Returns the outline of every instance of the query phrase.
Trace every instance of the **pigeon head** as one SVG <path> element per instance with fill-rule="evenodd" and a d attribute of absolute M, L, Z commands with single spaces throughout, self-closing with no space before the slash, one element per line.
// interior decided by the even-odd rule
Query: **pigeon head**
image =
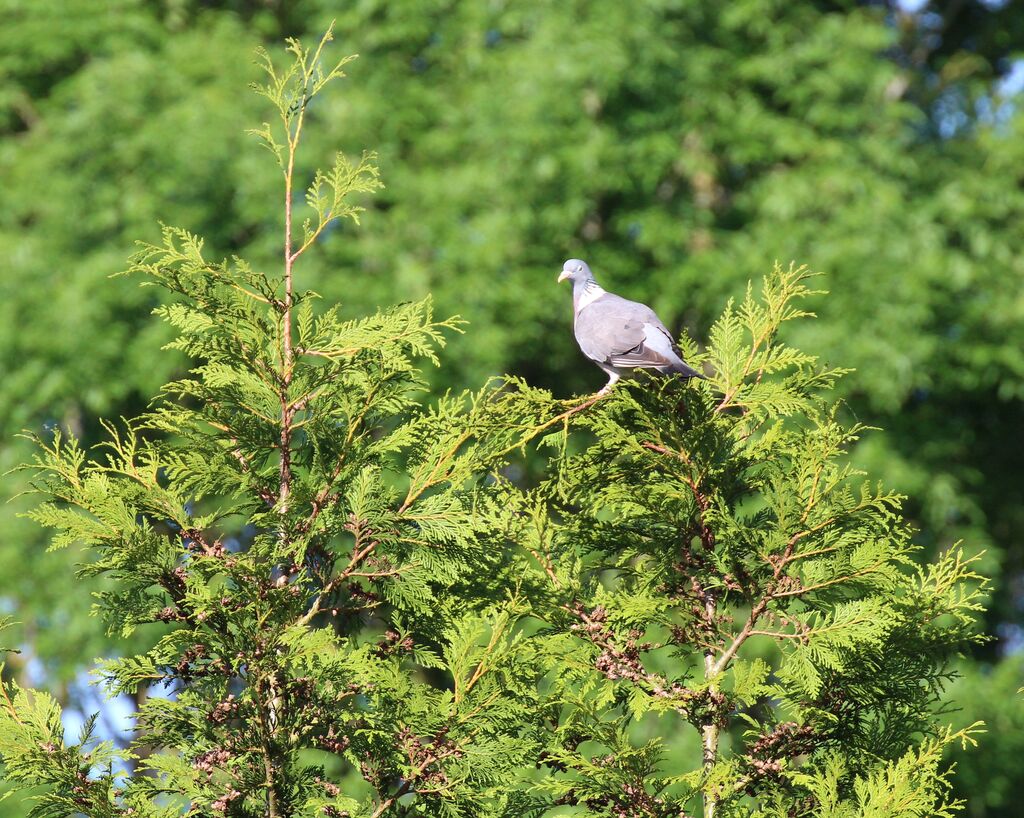
<path fill-rule="evenodd" d="M 569 259 L 564 264 L 561 272 L 557 280 L 560 282 L 567 279 L 575 283 L 593 279 L 593 275 L 587 263 L 579 259 Z"/>

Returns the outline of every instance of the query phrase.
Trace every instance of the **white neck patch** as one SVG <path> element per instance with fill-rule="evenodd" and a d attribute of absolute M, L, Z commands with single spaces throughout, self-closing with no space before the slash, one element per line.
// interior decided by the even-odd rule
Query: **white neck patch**
<path fill-rule="evenodd" d="M 585 307 L 606 293 L 606 291 L 595 282 L 591 281 L 584 286 L 583 290 L 575 304 L 575 310 L 577 314 Z"/>

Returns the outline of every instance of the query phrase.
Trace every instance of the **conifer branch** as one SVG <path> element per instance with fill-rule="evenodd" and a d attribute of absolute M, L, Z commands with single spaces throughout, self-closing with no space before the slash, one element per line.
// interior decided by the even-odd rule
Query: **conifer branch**
<path fill-rule="evenodd" d="M 401 569 L 388 569 L 377 572 L 362 572 L 358 570 L 379 545 L 379 540 L 372 538 L 372 533 L 366 526 L 366 521 L 351 517 L 346 528 L 354 534 L 354 540 L 348 564 L 344 569 L 328 581 L 321 589 L 307 612 L 297 620 L 297 624 L 306 625 L 321 611 L 324 603 L 342 584 L 355 577 L 378 578 L 397 575 Z"/>
<path fill-rule="evenodd" d="M 11 718 L 17 723 L 23 725 L 24 723 L 19 714 L 18 710 L 15 706 L 8 693 L 6 685 L 0 677 L 0 693 L 3 697 L 6 711 Z M 0 665 L 0 672 L 3 668 L 3 665 Z"/>
<path fill-rule="evenodd" d="M 709 778 L 718 760 L 719 726 L 717 722 L 717 714 L 709 714 L 701 728 L 703 752 L 703 766 L 705 779 Z M 704 656 L 705 680 L 713 696 L 719 692 L 717 667 L 714 647 L 707 650 Z M 705 818 L 715 818 L 719 798 L 717 792 L 705 790 L 703 800 Z M 706 592 L 705 615 L 709 626 L 717 620 L 717 600 L 712 592 Z"/>
<path fill-rule="evenodd" d="M 747 358 L 741 370 L 740 374 L 736 377 L 734 386 L 725 393 L 715 408 L 715 412 L 721 412 L 732 406 L 732 400 L 744 385 L 747 378 L 750 374 L 752 365 L 762 345 L 769 341 L 777 328 L 770 323 L 754 338 Z M 756 381 L 760 381 L 763 374 L 763 365 L 758 371 Z"/>
<path fill-rule="evenodd" d="M 581 400 L 567 401 L 569 403 L 576 403 L 568 409 L 541 423 L 524 428 L 517 429 L 517 436 L 515 442 L 497 451 L 494 456 L 495 460 L 514 451 L 522 449 L 544 431 L 559 423 L 567 424 L 569 419 L 591 407 L 610 395 L 612 393 L 594 394 L 596 395 Z"/>
<path fill-rule="evenodd" d="M 399 515 L 405 514 L 415 501 L 421 497 L 427 490 L 445 481 L 449 472 L 451 462 L 461 447 L 471 439 L 473 431 L 466 429 L 458 434 L 453 444 L 444 452 L 434 460 L 427 475 L 423 477 L 416 475 L 412 479 L 406 496 L 398 510 Z"/>
<path fill-rule="evenodd" d="M 237 446 L 238 442 L 236 438 L 229 438 L 229 442 L 232 447 L 230 450 L 233 456 L 238 462 L 243 473 L 247 475 L 252 475 L 252 470 L 249 461 Z M 272 492 L 258 486 L 257 491 L 259 496 L 268 506 L 272 507 L 275 505 L 276 499 Z"/>
<path fill-rule="evenodd" d="M 492 627 L 490 638 L 481 658 L 469 679 L 463 684 L 458 674 L 454 678 L 454 698 L 456 705 L 465 697 L 489 669 L 488 661 L 491 657 L 501 639 L 505 634 L 505 629 L 508 624 L 506 620 L 499 620 L 499 624 Z"/>
<path fill-rule="evenodd" d="M 769 603 L 774 597 L 770 594 L 765 594 L 752 608 L 743 626 L 723 652 L 711 663 L 709 672 L 712 677 L 718 677 L 727 667 L 729 663 L 735 656 L 746 640 L 753 632 L 755 626 L 768 607 Z"/>
<path fill-rule="evenodd" d="M 264 785 L 266 789 L 268 818 L 281 818 L 278 805 L 277 779 L 275 769 L 272 732 L 268 720 L 268 714 L 272 706 L 269 701 L 260 706 L 259 711 L 261 738 L 261 751 L 264 768 Z"/>

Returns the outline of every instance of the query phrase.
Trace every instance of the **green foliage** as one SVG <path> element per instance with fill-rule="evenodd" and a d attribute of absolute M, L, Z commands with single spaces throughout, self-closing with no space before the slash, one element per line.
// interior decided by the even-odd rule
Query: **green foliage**
<path fill-rule="evenodd" d="M 117 767 L 134 756 L 128 753 L 117 751 L 111 741 L 94 741 L 95 717 L 85 721 L 76 745 L 65 745 L 60 706 L 48 693 L 21 689 L 17 684 L 0 683 L 0 757 L 4 760 L 6 777 L 17 785 L 25 787 L 40 786 L 44 788 L 41 794 L 33 796 L 32 818 L 53 818 L 82 813 L 99 818 L 111 818 L 125 813 L 115 805 Z M 153 809 L 145 814 L 164 818 L 176 813 L 168 810 Z M 129 798 L 125 805 L 130 808 L 133 802 Z"/>
<path fill-rule="evenodd" d="M 863 483 L 846 452 L 868 463 L 894 439 L 863 433 L 825 393 L 843 372 L 797 350 L 795 341 L 861 367 L 849 404 L 860 414 L 896 413 L 904 456 L 871 466 L 928 491 L 922 517 L 943 545 L 982 501 L 960 491 L 971 472 L 949 453 L 973 449 L 966 438 L 928 437 L 949 422 L 980 436 L 979 414 L 1012 421 L 1019 377 L 1014 298 L 997 298 L 1017 267 L 1002 225 L 1021 210 L 1014 161 L 997 129 L 949 146 L 917 141 L 918 107 L 893 90 L 904 75 L 878 54 L 896 40 L 872 9 L 826 12 L 816 5 L 745 0 L 729 7 L 596 3 L 586 14 L 514 4 L 352 6 L 340 20 L 376 60 L 373 75 L 342 102 L 315 96 L 342 68 L 291 42 L 295 62 L 257 87 L 279 116 L 254 132 L 275 157 L 284 180 L 285 248 L 264 203 L 279 181 L 238 148 L 243 55 L 258 32 L 315 25 L 316 15 L 227 10 L 125 3 L 120 16 L 83 6 L 53 55 L 27 47 L 0 92 L 0 109 L 15 136 L 3 142 L 0 237 L 9 265 L 2 418 L 18 426 L 63 425 L 70 433 L 40 434 L 32 480 L 45 497 L 31 515 L 96 585 L 96 607 L 119 649 L 87 640 L 77 595 L 58 593 L 9 548 L 4 586 L 58 623 L 27 638 L 48 657 L 47 633 L 109 656 L 97 669 L 104 690 L 142 698 L 134 748 L 63 744 L 52 701 L 6 682 L 1 726 L 19 731 L 2 751 L 12 783 L 41 786 L 44 814 L 283 814 L 536 815 L 553 806 L 610 815 L 720 814 L 928 815 L 953 809 L 940 752 L 971 732 L 948 733 L 935 711 L 953 651 L 972 642 L 980 592 L 972 561 L 953 547 L 920 570 L 897 494 Z M 571 346 L 550 344 L 564 304 L 531 294 L 558 254 L 577 254 L 582 242 L 618 283 L 660 293 L 659 312 L 707 331 L 706 351 L 684 337 L 687 358 L 717 370 L 707 386 L 642 381 L 604 400 L 558 401 L 542 388 L 574 369 Z M 761 293 L 712 321 L 717 305 L 771 255 L 808 257 L 834 272 L 826 329 L 808 329 L 794 300 L 811 295 L 803 270 L 775 271 Z M 436 383 L 460 383 L 507 368 L 529 376 L 421 406 L 419 360 L 432 360 L 460 323 L 434 320 L 427 292 L 476 320 Z M 171 227 L 133 259 L 131 272 L 173 294 L 164 304 L 120 280 L 98 288 L 128 236 L 146 232 L 158 214 L 199 231 L 228 259 L 213 261 L 196 234 Z M 371 134 L 394 169 L 367 233 L 353 233 L 364 195 L 380 188 L 373 153 L 354 161 L 322 147 L 341 123 L 354 144 Z M 504 478 L 507 459 L 535 438 L 552 458 L 546 482 L 529 492 Z M 347 313 L 412 298 L 366 319 L 349 319 L 292 283 L 300 256 L 303 282 L 346 300 Z M 295 156 L 301 135 L 332 162 L 320 173 Z M 1 37 L 22 37 L 46 15 L 25 9 Z M 915 391 L 926 387 L 943 422 L 924 427 Z M 292 229 L 296 179 L 309 179 L 302 230 Z M 33 99 L 25 91 L 48 69 L 68 75 Z M 85 417 L 98 412 L 132 419 L 99 428 Z M 164 328 L 140 324 L 141 307 L 156 307 Z M 283 276 L 258 273 L 284 256 Z M 303 135 L 307 114 L 322 126 Z M 173 354 L 150 358 L 157 341 Z"/>
<path fill-rule="evenodd" d="M 298 169 L 305 183 L 344 146 L 356 167 L 363 146 L 375 145 L 388 169 L 388 188 L 365 204 L 370 231 L 334 222 L 303 258 L 302 283 L 355 316 L 431 293 L 439 315 L 458 313 L 473 323 L 473 334 L 452 338 L 445 367 L 423 375 L 443 393 L 510 371 L 561 396 L 593 389 L 597 377 L 565 337 L 569 304 L 545 293 L 562 258 L 582 255 L 618 291 L 653 304 L 674 329 L 685 323 L 703 340 L 722 303 L 759 275 L 767 258 L 799 258 L 828 273 L 831 296 L 814 304 L 823 320 L 790 325 L 790 341 L 859 373 L 838 383 L 857 418 L 885 429 L 852 444 L 853 462 L 908 497 L 903 509 L 930 555 L 961 539 L 987 547 L 984 572 L 997 577 L 985 629 L 1002 636 L 971 653 L 997 663 L 1019 623 L 1024 507 L 1018 446 L 1024 361 L 1019 228 L 1024 216 L 1024 114 L 1006 81 L 1022 48 L 1019 4 L 984 0 L 864 3 L 679 0 L 462 3 L 369 0 L 359 3 L 167 0 L 5 0 L 0 5 L 0 391 L 0 471 L 26 459 L 31 447 L 15 433 L 64 426 L 90 447 L 106 436 L 93 417 L 137 417 L 154 393 L 187 365 L 181 356 L 153 354 L 173 336 L 170 325 L 145 319 L 158 298 L 129 279 L 106 280 L 136 237 L 159 243 L 158 219 L 204 236 L 212 259 L 238 254 L 259 270 L 280 263 L 279 217 L 265 205 L 279 195 L 278 165 L 251 148 L 243 129 L 269 118 L 261 99 L 238 90 L 262 76 L 250 60 L 254 46 L 321 31 L 336 14 L 340 39 L 365 58 L 344 68 L 359 79 L 345 95 L 317 97 Z M 6 503 L 0 523 L 0 601 L 21 623 L 8 639 L 26 648 L 6 672 L 29 684 L 34 661 L 42 664 L 46 685 L 72 712 L 87 708 L 74 681 L 106 647 L 101 624 L 86 615 L 90 599 L 51 581 L 87 558 L 76 545 L 41 559 L 42 536 Z M 5 495 L 23 491 L 22 475 L 4 481 Z M 82 579 L 89 590 L 110 591 L 107 579 Z"/>

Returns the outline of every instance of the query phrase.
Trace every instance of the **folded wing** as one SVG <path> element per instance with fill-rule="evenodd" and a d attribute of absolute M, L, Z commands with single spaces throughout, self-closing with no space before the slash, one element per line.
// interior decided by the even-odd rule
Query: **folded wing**
<path fill-rule="evenodd" d="M 623 369 L 645 368 L 658 370 L 665 373 L 676 372 L 691 377 L 703 377 L 684 363 L 670 333 L 648 306 L 610 294 L 605 294 L 586 306 L 575 317 L 575 335 L 585 355 L 600 364 Z"/>

